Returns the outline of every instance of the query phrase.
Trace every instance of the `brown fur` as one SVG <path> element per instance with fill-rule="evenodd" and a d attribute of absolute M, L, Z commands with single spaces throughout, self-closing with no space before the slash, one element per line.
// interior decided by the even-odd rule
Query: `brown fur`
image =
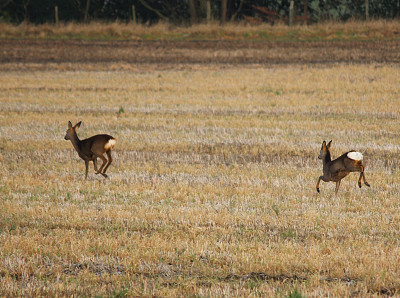
<path fill-rule="evenodd" d="M 358 184 L 361 189 L 361 179 L 363 178 L 365 186 L 370 186 L 366 180 L 364 172 L 364 167 L 361 160 L 354 160 L 347 157 L 347 153 L 355 151 L 350 151 L 345 153 L 336 159 L 332 161 L 331 159 L 330 148 L 332 141 L 327 144 L 323 141 L 321 149 L 320 154 L 318 158 L 323 160 L 323 175 L 319 177 L 316 187 L 317 191 L 320 192 L 319 188 L 319 184 L 322 179 L 325 182 L 336 182 L 335 194 L 337 194 L 340 185 L 341 179 L 342 179 L 352 172 L 360 172 Z"/>
<path fill-rule="evenodd" d="M 74 126 L 72 124 L 69 120 L 68 124 L 68 128 L 65 136 L 65 140 L 71 140 L 72 143 L 79 156 L 85 161 L 86 170 L 85 173 L 85 179 L 87 178 L 89 161 L 93 161 L 94 167 L 96 174 L 100 174 L 105 177 L 109 177 L 105 173 L 107 169 L 110 165 L 112 161 L 111 152 L 117 140 L 110 135 L 104 134 L 95 135 L 86 139 L 82 140 L 79 139 L 75 130 L 80 127 L 81 121 Z M 100 168 L 101 169 L 97 169 L 97 158 L 100 158 L 103 162 Z M 103 154 L 106 153 L 108 160 Z"/>

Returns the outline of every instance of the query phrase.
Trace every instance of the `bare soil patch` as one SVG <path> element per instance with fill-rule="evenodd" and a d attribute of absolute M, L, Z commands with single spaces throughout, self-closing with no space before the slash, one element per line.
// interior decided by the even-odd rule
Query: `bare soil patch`
<path fill-rule="evenodd" d="M 265 65 L 296 64 L 321 64 L 344 63 L 360 64 L 377 63 L 398 63 L 400 59 L 399 45 L 400 41 L 380 41 L 300 42 L 261 42 L 237 41 L 120 41 L 30 40 L 3 40 L 0 44 L 0 69 L 6 70 L 14 67 L 17 63 L 21 69 L 28 68 L 51 69 L 55 68 L 80 69 L 94 65 L 101 68 L 108 68 L 112 65 L 125 65 L 125 67 L 136 67 L 148 65 L 155 67 L 168 69 L 198 64 L 215 66 L 260 64 Z"/>

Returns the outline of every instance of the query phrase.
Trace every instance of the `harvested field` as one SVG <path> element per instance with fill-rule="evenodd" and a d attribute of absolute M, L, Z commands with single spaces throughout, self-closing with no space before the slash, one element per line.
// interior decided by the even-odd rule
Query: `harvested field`
<path fill-rule="evenodd" d="M 2 170 L 0 178 L 0 296 L 257 296 L 284 297 L 291 295 L 348 297 L 355 296 L 398 295 L 400 290 L 399 247 L 400 232 L 399 89 L 398 41 L 364 42 L 257 43 L 247 42 L 129 42 L 1 40 L 0 45 L 0 155 Z M 83 120 L 77 134 L 83 139 L 97 133 L 108 133 L 118 139 L 108 179 L 95 175 L 91 164 L 88 180 L 84 180 L 84 163 L 64 137 L 68 120 L 74 123 Z M 333 141 L 333 157 L 351 149 L 362 151 L 370 188 L 357 186 L 358 174 L 351 174 L 343 180 L 338 196 L 334 196 L 334 184 L 322 182 L 320 195 L 314 190 L 317 179 L 322 173 L 322 163 L 317 158 L 323 139 Z"/>

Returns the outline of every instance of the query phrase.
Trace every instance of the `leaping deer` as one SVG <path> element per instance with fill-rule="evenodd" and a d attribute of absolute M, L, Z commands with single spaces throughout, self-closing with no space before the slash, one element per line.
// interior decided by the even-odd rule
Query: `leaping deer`
<path fill-rule="evenodd" d="M 87 179 L 89 162 L 93 160 L 94 168 L 96 174 L 100 174 L 105 177 L 109 177 L 105 173 L 107 169 L 110 165 L 112 161 L 111 152 L 116 143 L 116 139 L 109 135 L 105 134 L 99 134 L 80 141 L 75 130 L 81 126 L 81 121 L 74 126 L 72 124 L 69 120 L 68 124 L 68 128 L 65 136 L 65 140 L 70 140 L 78 154 L 85 162 L 86 170 L 85 175 L 85 179 Z M 101 169 L 97 169 L 97 158 L 100 158 L 103 162 L 100 168 Z M 108 160 L 106 158 L 103 153 L 106 153 Z"/>
<path fill-rule="evenodd" d="M 363 163 L 362 165 L 363 156 L 360 152 L 352 151 L 347 152 L 342 155 L 336 159 L 332 161 L 331 159 L 330 148 L 332 141 L 327 144 L 323 141 L 320 153 L 318 158 L 323 160 L 323 176 L 320 176 L 316 186 L 317 192 L 320 192 L 319 188 L 319 184 L 322 179 L 325 182 L 336 182 L 335 194 L 337 194 L 340 184 L 341 180 L 345 177 L 351 172 L 360 172 L 358 184 L 361 189 L 361 179 L 363 178 L 365 186 L 370 186 L 365 177 Z"/>

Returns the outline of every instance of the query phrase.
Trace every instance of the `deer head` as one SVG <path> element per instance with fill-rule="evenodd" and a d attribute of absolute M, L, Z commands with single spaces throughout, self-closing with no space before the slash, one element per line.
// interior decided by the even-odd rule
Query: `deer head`
<path fill-rule="evenodd" d="M 327 145 L 325 141 L 323 141 L 321 148 L 319 156 L 318 154 L 318 159 L 324 159 L 327 155 L 328 154 L 329 154 L 332 141 L 332 139 Z"/>
<path fill-rule="evenodd" d="M 68 123 L 68 128 L 66 132 L 66 134 L 64 138 L 66 140 L 71 140 L 73 135 L 74 137 L 76 134 L 76 129 L 80 127 L 81 123 L 81 121 L 79 122 L 74 126 L 72 126 L 72 124 L 69 120 Z"/>

